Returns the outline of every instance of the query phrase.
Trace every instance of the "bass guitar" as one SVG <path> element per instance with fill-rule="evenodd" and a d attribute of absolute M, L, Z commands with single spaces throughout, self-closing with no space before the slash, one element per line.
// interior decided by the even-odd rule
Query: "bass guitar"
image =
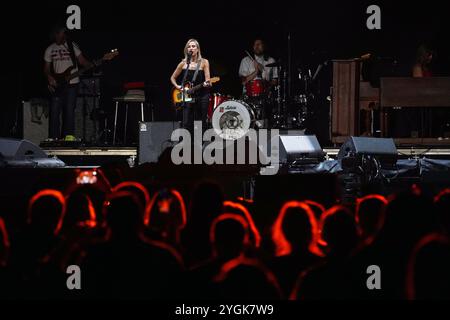
<path fill-rule="evenodd" d="M 105 54 L 102 58 L 94 61 L 91 66 L 82 68 L 77 71 L 72 73 L 74 66 L 67 68 L 64 72 L 60 73 L 52 73 L 51 76 L 55 79 L 56 83 L 52 85 L 53 84 L 48 84 L 48 88 L 50 92 L 54 94 L 63 89 L 67 85 L 68 85 L 71 80 L 81 75 L 89 70 L 101 65 L 104 61 L 108 61 L 113 59 L 119 55 L 118 49 L 114 49 L 109 52 Z"/>

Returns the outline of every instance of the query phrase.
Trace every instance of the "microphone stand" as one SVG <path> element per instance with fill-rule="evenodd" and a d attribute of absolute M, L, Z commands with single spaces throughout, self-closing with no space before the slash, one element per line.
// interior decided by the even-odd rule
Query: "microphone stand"
<path fill-rule="evenodd" d="M 188 53 L 187 58 L 187 62 L 186 60 L 187 67 L 183 75 L 182 84 L 181 82 L 182 89 L 184 89 L 186 82 L 187 76 L 191 62 L 191 54 Z M 182 104 L 183 110 L 186 106 L 185 98 L 185 94 L 183 91 L 182 95 L 183 99 Z M 182 124 L 184 123 L 184 119 L 182 119 Z M 182 114 L 183 118 L 184 116 L 184 111 Z M 181 125 L 180 127 L 182 127 Z"/>
<path fill-rule="evenodd" d="M 286 72 L 287 82 L 287 96 L 285 100 L 284 117 L 284 123 L 287 128 L 288 125 L 288 117 L 289 110 L 288 110 L 291 103 L 292 76 L 291 77 L 292 66 L 291 37 L 291 33 L 288 25 L 287 44 L 287 68 Z"/>
<path fill-rule="evenodd" d="M 188 54 L 187 61 L 186 60 L 187 67 L 184 73 L 182 83 L 181 85 L 183 89 L 186 83 L 187 76 L 191 62 L 191 55 Z M 185 96 L 183 93 L 183 106 L 185 103 Z"/>

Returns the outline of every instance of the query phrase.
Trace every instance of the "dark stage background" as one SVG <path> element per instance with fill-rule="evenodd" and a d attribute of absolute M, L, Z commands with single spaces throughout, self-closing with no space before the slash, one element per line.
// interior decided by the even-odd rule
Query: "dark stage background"
<path fill-rule="evenodd" d="M 438 75 L 448 75 L 450 63 L 448 12 L 444 1 L 409 2 L 400 1 L 273 1 L 269 2 L 237 1 L 175 1 L 102 1 L 14 2 L 3 8 L 1 22 L 3 71 L 1 72 L 2 100 L 0 111 L 0 136 L 19 136 L 13 129 L 20 101 L 33 97 L 46 96 L 45 80 L 42 74 L 43 52 L 49 44 L 49 32 L 56 21 L 65 19 L 67 5 L 78 4 L 82 11 L 82 30 L 71 32 L 72 38 L 79 44 L 86 56 L 95 59 L 111 48 L 118 48 L 121 56 L 104 67 L 103 83 L 105 91 L 103 102 L 104 108 L 113 107 L 107 97 L 120 93 L 121 84 L 126 81 L 144 81 L 151 86 L 151 93 L 158 121 L 170 119 L 172 114 L 168 98 L 170 90 L 169 76 L 182 56 L 183 47 L 187 39 L 193 37 L 200 41 L 203 55 L 211 61 L 212 75 L 221 74 L 222 82 L 215 88 L 221 92 L 239 96 L 240 86 L 237 74 L 239 63 L 255 36 L 261 36 L 267 40 L 270 54 L 277 58 L 286 59 L 287 49 L 287 34 L 291 34 L 294 71 L 298 67 L 315 69 L 319 63 L 329 59 L 358 57 L 365 53 L 394 58 L 398 63 L 395 71 L 396 75 L 408 75 L 417 46 L 424 41 L 433 43 L 438 54 L 435 66 Z M 366 7 L 371 4 L 378 4 L 382 11 L 382 29 L 377 31 L 366 29 Z M 321 87 L 325 92 L 331 83 L 331 73 L 328 67 L 321 75 Z M 328 107 L 325 103 L 318 112 L 326 116 Z M 325 119 L 317 130 L 327 131 Z"/>

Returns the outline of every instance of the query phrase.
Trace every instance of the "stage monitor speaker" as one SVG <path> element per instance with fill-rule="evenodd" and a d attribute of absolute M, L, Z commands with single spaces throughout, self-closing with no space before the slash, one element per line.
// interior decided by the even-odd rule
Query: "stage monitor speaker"
<path fill-rule="evenodd" d="M 63 162 L 55 158 L 48 158 L 48 156 L 41 148 L 27 140 L 23 140 L 0 138 L 0 166 L 17 167 L 62 167 L 66 165 Z"/>
<path fill-rule="evenodd" d="M 139 164 L 148 163 L 154 163 L 158 162 L 158 159 L 165 149 L 172 146 L 171 139 L 172 132 L 180 127 L 178 122 L 139 122 L 139 137 L 138 160 Z"/>
<path fill-rule="evenodd" d="M 363 156 L 371 156 L 375 157 L 379 159 L 382 165 L 393 165 L 397 162 L 398 154 L 393 138 L 382 138 L 360 137 L 356 137 L 352 136 L 342 145 L 339 151 L 338 155 L 338 159 L 341 160 L 346 157 Z"/>
<path fill-rule="evenodd" d="M 288 134 L 280 134 L 280 140 L 279 144 L 280 150 L 280 163 L 283 164 L 298 162 L 298 164 L 307 163 L 317 163 L 322 161 L 324 156 L 324 152 L 319 143 L 315 135 L 311 136 L 293 134 L 289 132 Z"/>

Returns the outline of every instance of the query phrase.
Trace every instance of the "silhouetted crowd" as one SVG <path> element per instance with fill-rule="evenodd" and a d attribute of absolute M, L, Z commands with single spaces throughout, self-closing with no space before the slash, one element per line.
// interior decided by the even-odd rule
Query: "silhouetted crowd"
<path fill-rule="evenodd" d="M 153 190 L 135 182 L 124 182 L 105 191 L 93 185 L 79 185 L 68 192 L 44 189 L 31 197 L 21 225 L 0 217 L 0 297 L 4 299 L 72 299 L 113 298 L 136 299 L 396 299 L 450 298 L 450 190 L 445 190 L 431 199 L 424 196 L 418 187 L 386 198 L 379 195 L 368 195 L 349 205 L 337 204 L 327 209 L 318 202 L 292 199 L 274 212 L 270 224 L 255 223 L 258 214 L 254 201 L 241 198 L 225 201 L 225 195 L 217 184 L 205 181 L 198 184 L 187 202 L 177 190 L 169 188 Z M 81 290 L 69 290 L 68 285 L 68 266 L 80 267 Z"/>

